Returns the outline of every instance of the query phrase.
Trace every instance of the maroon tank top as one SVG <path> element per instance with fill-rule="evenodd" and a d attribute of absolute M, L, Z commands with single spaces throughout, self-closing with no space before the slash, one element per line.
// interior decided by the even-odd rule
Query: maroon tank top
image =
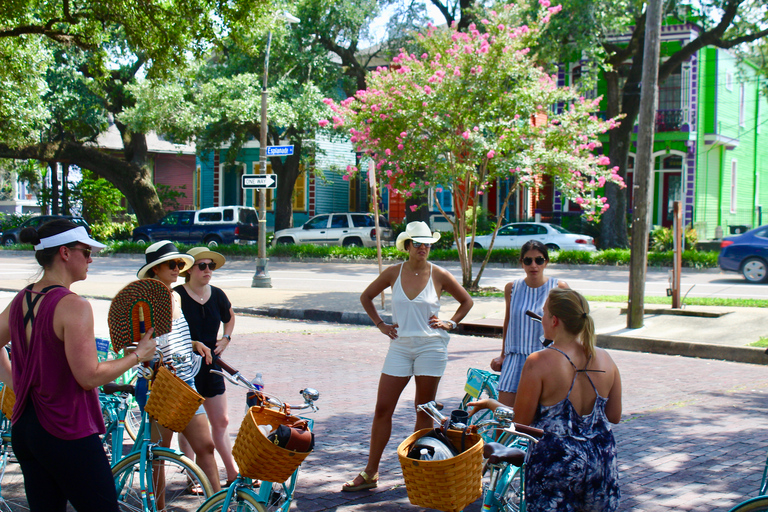
<path fill-rule="evenodd" d="M 66 358 L 64 342 L 56 336 L 53 326 L 54 312 L 60 300 L 72 292 L 62 286 L 50 290 L 41 297 L 38 310 L 34 317 L 30 343 L 26 344 L 23 305 L 26 289 L 21 291 L 13 300 L 10 310 L 11 350 L 13 382 L 17 401 L 13 409 L 12 424 L 20 418 L 29 400 L 31 400 L 40 423 L 50 434 L 65 440 L 79 439 L 94 434 L 103 434 L 105 430 L 97 389 L 86 391 L 76 381 Z M 39 295 L 38 291 L 31 294 Z"/>

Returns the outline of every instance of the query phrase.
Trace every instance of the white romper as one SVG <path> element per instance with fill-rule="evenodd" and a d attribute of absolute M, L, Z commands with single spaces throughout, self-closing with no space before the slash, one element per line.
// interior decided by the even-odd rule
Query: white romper
<path fill-rule="evenodd" d="M 392 297 L 393 323 L 397 325 L 398 338 L 390 341 L 390 347 L 381 373 L 398 377 L 409 377 L 414 375 L 442 377 L 448 360 L 447 347 L 450 338 L 446 330 L 430 327 L 428 318 L 439 315 L 440 305 L 432 278 L 432 264 L 430 263 L 429 279 L 423 290 L 412 300 L 406 296 L 401 283 L 402 265 L 397 279 L 392 288 Z"/>

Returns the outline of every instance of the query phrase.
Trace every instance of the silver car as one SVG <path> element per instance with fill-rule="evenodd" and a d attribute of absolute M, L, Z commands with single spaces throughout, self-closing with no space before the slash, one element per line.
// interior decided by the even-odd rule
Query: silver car
<path fill-rule="evenodd" d="M 275 233 L 272 245 L 285 244 L 308 244 L 376 247 L 376 232 L 374 215 L 369 213 L 334 213 L 318 215 L 311 218 L 302 227 L 280 230 Z M 389 223 L 380 215 L 379 226 L 381 237 L 382 245 L 391 245 L 393 241 L 393 231 Z"/>
<path fill-rule="evenodd" d="M 504 225 L 499 229 L 493 248 L 519 248 L 529 240 L 537 240 L 541 242 L 551 251 L 565 250 L 596 251 L 593 237 L 581 234 L 574 234 L 558 225 L 532 222 L 522 222 Z M 491 242 L 492 234 L 476 236 L 474 244 L 474 248 L 488 248 Z M 466 237 L 466 244 L 471 243 L 471 237 Z"/>

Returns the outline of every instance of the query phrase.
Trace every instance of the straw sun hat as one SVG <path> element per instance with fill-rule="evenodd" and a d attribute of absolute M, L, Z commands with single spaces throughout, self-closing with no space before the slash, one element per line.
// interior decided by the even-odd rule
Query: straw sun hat
<path fill-rule="evenodd" d="M 196 247 L 187 251 L 187 254 L 192 256 L 196 264 L 199 260 L 210 259 L 216 264 L 216 269 L 223 267 L 226 261 L 225 257 L 221 254 L 217 252 L 209 250 L 207 247 Z M 180 276 L 185 277 L 188 275 L 188 270 L 184 270 L 186 271 L 180 272 Z"/>
<path fill-rule="evenodd" d="M 137 277 L 141 279 L 145 278 L 147 271 L 160 264 L 172 260 L 180 260 L 184 261 L 184 265 L 180 269 L 180 273 L 189 269 L 194 264 L 194 257 L 188 254 L 180 253 L 174 244 L 167 240 L 154 243 L 145 250 L 146 264 L 137 273 Z"/>
<path fill-rule="evenodd" d="M 405 231 L 399 234 L 396 241 L 396 248 L 401 251 L 405 251 L 404 244 L 406 240 L 411 240 L 423 243 L 434 244 L 440 239 L 441 235 L 439 232 L 432 232 L 427 224 L 422 221 L 415 221 L 409 223 L 406 227 Z"/>

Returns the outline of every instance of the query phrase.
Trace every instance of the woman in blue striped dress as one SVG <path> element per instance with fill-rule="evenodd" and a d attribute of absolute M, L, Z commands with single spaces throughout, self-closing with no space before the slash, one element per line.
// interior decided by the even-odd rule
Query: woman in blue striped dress
<path fill-rule="evenodd" d="M 551 289 L 556 287 L 564 289 L 570 288 L 566 283 L 555 278 L 545 278 L 544 271 L 549 261 L 548 250 L 544 244 L 536 240 L 530 240 L 522 246 L 520 253 L 520 262 L 526 274 L 525 278 L 508 283 L 505 287 L 505 300 L 506 308 L 503 332 L 503 342 L 500 356 L 493 359 L 490 366 L 492 370 L 501 372 L 499 383 L 499 401 L 506 406 L 514 406 L 518 386 L 523 366 L 528 355 L 544 348 L 541 339 L 543 332 L 542 325 L 525 314 L 526 310 L 530 310 L 540 315 L 543 313 L 543 306 Z"/>

